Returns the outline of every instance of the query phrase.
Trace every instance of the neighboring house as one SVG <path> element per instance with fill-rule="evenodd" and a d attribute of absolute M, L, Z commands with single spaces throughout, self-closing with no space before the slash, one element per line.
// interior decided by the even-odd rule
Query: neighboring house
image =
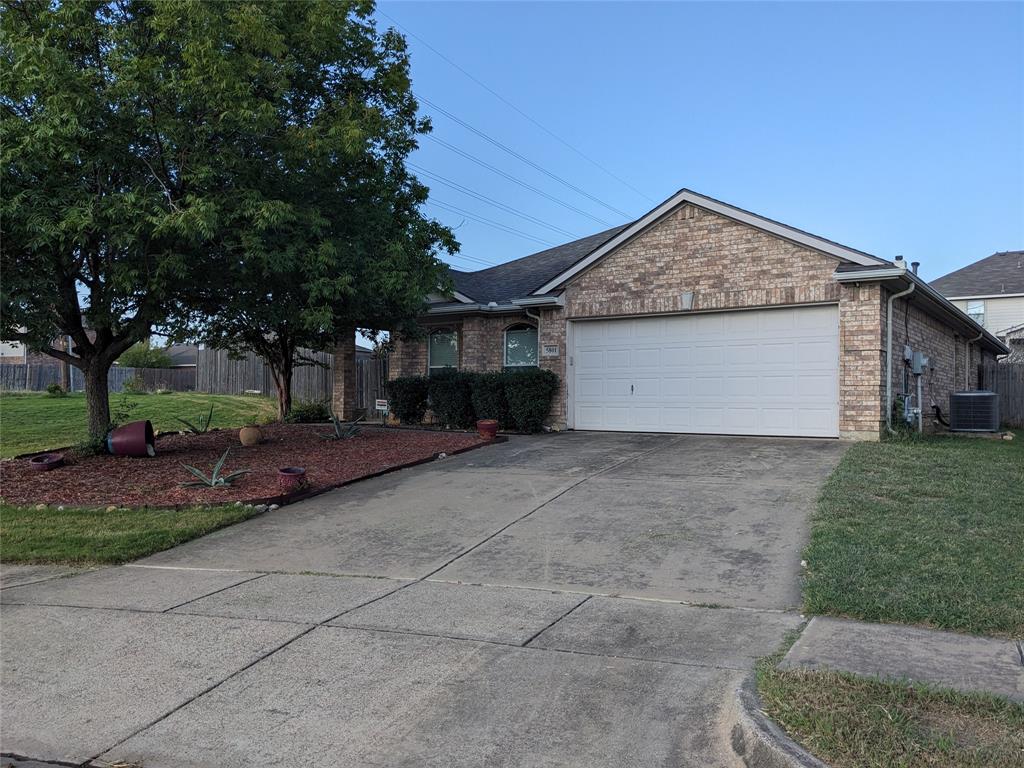
<path fill-rule="evenodd" d="M 972 317 L 1000 339 L 1005 340 L 1009 330 L 1024 325 L 1024 250 L 999 252 L 932 281 L 931 286 Z"/>
<path fill-rule="evenodd" d="M 171 344 L 166 346 L 165 350 L 169 356 L 172 368 L 194 368 L 197 364 L 199 346 L 194 344 Z"/>
<path fill-rule="evenodd" d="M 548 420 L 551 428 L 759 435 L 822 436 L 877 440 L 884 428 L 887 405 L 887 298 L 904 294 L 893 302 L 891 394 L 917 391 L 904 356 L 905 344 L 931 358 L 923 379 L 925 424 L 931 426 L 932 404 L 947 410 L 950 392 L 977 386 L 977 362 L 1008 352 L 1003 344 L 900 263 L 887 261 L 684 189 L 636 221 L 479 272 L 451 271 L 455 289 L 451 296 L 434 296 L 421 320 L 425 339 L 396 341 L 389 363 L 389 376 L 425 375 L 448 365 L 478 371 L 535 365 L 556 372 L 563 383 Z M 345 415 L 354 407 L 354 343 L 337 347 L 334 371 L 334 408 Z"/>
<path fill-rule="evenodd" d="M 18 341 L 4 341 L 0 340 L 0 361 L 7 363 L 16 363 L 23 364 L 26 359 L 26 347 Z"/>

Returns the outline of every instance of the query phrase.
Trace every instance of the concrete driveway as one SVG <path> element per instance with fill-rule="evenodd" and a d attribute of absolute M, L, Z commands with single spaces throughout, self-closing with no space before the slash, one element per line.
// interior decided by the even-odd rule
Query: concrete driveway
<path fill-rule="evenodd" d="M 53 579 L 34 571 L 29 583 L 3 588 L 3 705 L 0 749 L 4 754 L 74 763 L 141 762 L 148 768 L 199 766 L 620 766 L 733 765 L 721 721 L 729 693 L 758 657 L 774 650 L 786 630 L 799 625 L 799 558 L 814 497 L 845 446 L 834 441 L 585 433 L 524 437 L 355 485 L 263 516 L 130 565 Z"/>

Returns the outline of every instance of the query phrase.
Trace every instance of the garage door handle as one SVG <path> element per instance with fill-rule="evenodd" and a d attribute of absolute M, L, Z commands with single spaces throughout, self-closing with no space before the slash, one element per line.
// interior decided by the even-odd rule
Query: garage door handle
<path fill-rule="evenodd" d="M 634 390 L 634 385 L 631 384 L 631 394 L 633 394 Z"/>

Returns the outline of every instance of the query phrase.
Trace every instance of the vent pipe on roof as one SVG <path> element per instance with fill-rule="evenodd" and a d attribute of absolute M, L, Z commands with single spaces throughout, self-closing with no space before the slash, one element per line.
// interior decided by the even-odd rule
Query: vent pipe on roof
<path fill-rule="evenodd" d="M 921 263 L 917 261 L 913 261 L 911 265 L 912 270 L 915 275 L 918 273 L 918 269 Z"/>

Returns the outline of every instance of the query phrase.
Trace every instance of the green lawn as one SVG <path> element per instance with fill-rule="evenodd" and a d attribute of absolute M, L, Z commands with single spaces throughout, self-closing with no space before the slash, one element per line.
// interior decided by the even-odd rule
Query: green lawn
<path fill-rule="evenodd" d="M 0 459 L 26 453 L 71 445 L 86 439 L 86 407 L 84 394 L 79 393 L 57 398 L 37 393 L 6 393 L 0 394 Z M 128 420 L 149 419 L 157 430 L 175 430 L 184 428 L 175 418 L 182 418 L 193 423 L 213 405 L 213 427 L 239 427 L 255 419 L 262 423 L 276 418 L 276 402 L 268 398 L 194 393 L 129 395 L 127 400 L 136 403 Z M 120 407 L 122 395 L 110 395 L 112 414 Z"/>
<path fill-rule="evenodd" d="M 852 445 L 824 487 L 812 524 L 811 539 L 804 555 L 808 565 L 804 594 L 805 612 L 846 616 L 870 621 L 920 624 L 971 633 L 1020 637 L 1024 630 L 1024 435 L 1021 431 L 1012 442 L 980 438 L 946 437 Z"/>
<path fill-rule="evenodd" d="M 89 564 L 124 562 L 172 547 L 225 526 L 239 522 L 253 515 L 255 510 L 241 506 L 225 506 L 168 510 L 140 509 L 107 511 L 103 509 L 45 509 L 23 508 L 0 504 L 0 560 L 6 563 L 21 562 Z"/>
<path fill-rule="evenodd" d="M 765 712 L 806 748 L 834 768 L 979 768 L 991 766 L 1024 768 L 1024 706 L 992 697 L 863 679 L 842 673 L 776 669 L 779 656 L 763 660 L 758 669 L 758 689 Z"/>

